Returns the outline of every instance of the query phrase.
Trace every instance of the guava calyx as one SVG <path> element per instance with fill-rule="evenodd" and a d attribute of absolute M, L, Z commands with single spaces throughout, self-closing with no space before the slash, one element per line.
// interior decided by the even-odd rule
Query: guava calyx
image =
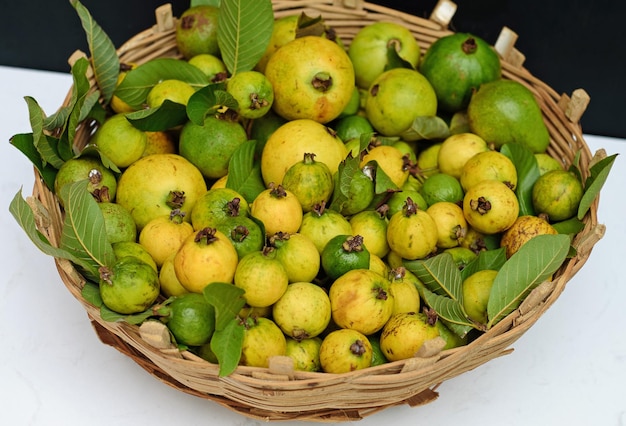
<path fill-rule="evenodd" d="M 325 92 L 329 90 L 332 86 L 333 82 L 332 76 L 326 72 L 317 72 L 311 82 L 313 88 L 321 92 Z"/>
<path fill-rule="evenodd" d="M 249 107 L 250 109 L 255 110 L 261 109 L 266 107 L 270 104 L 269 103 L 266 99 L 258 97 L 260 96 L 256 93 L 251 93 L 250 96 L 251 103 Z"/>
<path fill-rule="evenodd" d="M 184 218 L 187 214 L 179 208 L 176 208 L 171 211 L 169 216 L 171 221 L 177 224 L 181 224 L 183 222 Z"/>
<path fill-rule="evenodd" d="M 357 340 L 351 344 L 350 349 L 351 353 L 357 356 L 361 356 L 366 353 L 366 348 L 363 341 L 359 339 Z"/>
<path fill-rule="evenodd" d="M 271 185 L 269 185 L 271 189 L 270 193 L 273 197 L 278 198 L 284 198 L 288 195 L 286 191 L 282 185 L 276 185 L 272 183 L 269 184 Z"/>
<path fill-rule="evenodd" d="M 403 214 L 407 217 L 413 216 L 413 215 L 417 214 L 418 208 L 417 204 L 413 201 L 411 197 L 407 197 L 405 204 L 403 208 Z"/>
<path fill-rule="evenodd" d="M 470 208 L 475 211 L 476 211 L 480 214 L 483 215 L 487 213 L 491 210 L 491 204 L 488 200 L 481 196 L 476 199 L 474 199 L 470 200 Z"/>
<path fill-rule="evenodd" d="M 241 199 L 238 197 L 236 197 L 231 200 L 227 202 L 226 207 L 227 211 L 227 215 L 231 217 L 235 217 L 239 216 L 240 211 Z"/>
<path fill-rule="evenodd" d="M 234 241 L 239 242 L 243 242 L 249 235 L 249 230 L 246 226 L 242 225 L 237 225 L 231 232 L 231 237 Z"/>
<path fill-rule="evenodd" d="M 388 296 L 387 292 L 381 287 L 377 287 L 372 290 L 376 293 L 376 299 L 381 300 L 387 300 Z"/>
<path fill-rule="evenodd" d="M 359 252 L 363 251 L 363 238 L 360 234 L 355 236 L 351 236 L 347 238 L 342 245 L 342 247 L 345 251 L 349 253 L 354 252 Z"/>
<path fill-rule="evenodd" d="M 106 266 L 101 266 L 98 271 L 99 271 L 100 278 L 101 280 L 109 285 L 112 285 L 112 271 Z"/>
<path fill-rule="evenodd" d="M 209 245 L 219 239 L 215 235 L 217 231 L 216 228 L 205 227 L 197 232 L 194 239 L 195 243 L 203 243 Z"/>
<path fill-rule="evenodd" d="M 173 209 L 181 209 L 186 199 L 184 191 L 176 190 L 172 190 L 169 194 L 166 201 L 167 206 Z"/>
<path fill-rule="evenodd" d="M 430 326 L 434 326 L 438 320 L 438 315 L 434 309 L 428 307 L 424 307 L 423 309 L 423 313 L 424 313 L 426 317 L 426 321 Z"/>
<path fill-rule="evenodd" d="M 472 37 L 470 37 L 464 41 L 462 45 L 462 49 L 465 54 L 473 54 L 477 50 L 478 46 L 475 39 Z"/>

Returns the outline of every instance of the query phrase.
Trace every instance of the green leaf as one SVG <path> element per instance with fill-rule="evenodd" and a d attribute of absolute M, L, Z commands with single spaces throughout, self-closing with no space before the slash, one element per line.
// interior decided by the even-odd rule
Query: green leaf
<path fill-rule="evenodd" d="M 206 300 L 215 308 L 216 320 L 215 330 L 222 330 L 230 323 L 232 319 L 237 317 L 241 309 L 245 306 L 246 302 L 243 296 L 245 291 L 229 283 L 214 282 L 209 284 L 204 288 L 203 293 Z"/>
<path fill-rule="evenodd" d="M 559 234 L 564 234 L 573 235 L 577 234 L 584 229 L 585 223 L 576 217 L 574 217 L 567 220 L 551 224 L 552 226 Z"/>
<path fill-rule="evenodd" d="M 93 19 L 88 10 L 77 0 L 70 0 L 80 19 L 87 38 L 95 78 L 104 100 L 106 104 L 111 98 L 116 86 L 120 68 L 119 59 L 114 45 L 112 41 L 102 29 Z"/>
<path fill-rule="evenodd" d="M 229 375 L 236 370 L 241 358 L 245 330 L 243 325 L 238 318 L 232 318 L 223 328 L 215 331 L 210 342 L 210 348 L 217 357 L 219 365 L 219 376 L 224 377 Z"/>
<path fill-rule="evenodd" d="M 31 97 L 27 96 L 25 99 L 28 107 L 33 138 L 33 143 L 38 152 L 40 153 L 43 164 L 49 163 L 58 170 L 64 162 L 57 154 L 56 146 L 49 144 L 46 136 L 43 131 L 43 123 L 45 115 L 38 103 Z"/>
<path fill-rule="evenodd" d="M 438 316 L 446 321 L 446 324 L 455 324 L 461 327 L 462 331 L 460 337 L 467 333 L 472 328 L 476 328 L 474 323 L 468 319 L 468 317 L 464 310 L 462 303 L 458 300 L 454 300 L 448 297 L 436 294 L 425 288 L 424 293 L 425 303 L 433 309 L 434 309 Z"/>
<path fill-rule="evenodd" d="M 485 250 L 480 252 L 477 257 L 466 265 L 461 272 L 462 279 L 464 280 L 474 273 L 483 270 L 498 270 L 503 266 L 506 261 L 506 252 L 504 248 L 499 248 L 497 249 Z"/>
<path fill-rule="evenodd" d="M 519 307 L 524 298 L 538 285 L 548 279 L 561 266 L 568 254 L 570 245 L 570 239 L 568 235 L 559 234 L 555 235 L 539 235 L 526 242 L 500 269 L 493 283 L 487 307 L 488 317 L 487 328 L 491 327 Z"/>
<path fill-rule="evenodd" d="M 614 154 L 599 161 L 590 168 L 590 175 L 585 184 L 584 193 L 579 205 L 577 216 L 581 221 L 591 206 L 596 197 L 600 192 L 606 180 L 618 154 Z"/>
<path fill-rule="evenodd" d="M 138 325 L 142 323 L 154 315 L 152 308 L 150 308 L 142 312 L 130 315 L 126 314 L 121 314 L 110 309 L 106 305 L 102 304 L 100 307 L 100 315 L 103 320 L 109 322 L 126 322 L 133 325 Z"/>
<path fill-rule="evenodd" d="M 188 121 L 186 106 L 166 99 L 158 108 L 149 108 L 127 113 L 126 117 L 133 126 L 143 131 L 165 131 L 184 124 Z"/>
<path fill-rule="evenodd" d="M 158 83 L 163 80 L 171 79 L 180 80 L 188 83 L 197 89 L 206 86 L 209 82 L 207 76 L 198 68 L 184 60 L 172 58 L 155 58 L 127 72 L 124 78 L 115 91 L 115 95 L 135 109 L 142 109 L 148 94 L 152 88 Z"/>
<path fill-rule="evenodd" d="M 53 246 L 45 236 L 37 229 L 36 225 L 35 216 L 32 209 L 26 201 L 21 197 L 21 189 L 14 197 L 9 207 L 9 210 L 17 222 L 35 245 L 39 249 L 45 254 L 57 258 L 66 259 L 80 266 L 87 267 L 88 265 L 79 258 L 75 256 L 67 250 Z M 44 212 L 44 207 L 40 206 L 41 211 Z"/>
<path fill-rule="evenodd" d="M 222 58 L 230 74 L 234 75 L 240 72 L 252 70 L 265 52 L 271 38 L 274 21 L 273 9 L 271 0 L 222 0 L 218 17 L 218 27 L 217 38 Z"/>
<path fill-rule="evenodd" d="M 92 304 L 93 306 L 98 307 L 102 307 L 103 303 L 98 285 L 94 283 L 90 282 L 86 282 L 81 292 L 81 296 L 88 302 Z"/>
<path fill-rule="evenodd" d="M 99 266 L 111 266 L 115 261 L 115 256 L 112 247 L 107 238 L 104 217 L 95 199 L 87 189 L 87 179 L 66 185 L 61 188 L 61 196 L 64 200 L 65 216 L 60 246 L 82 260 L 81 264 L 86 266 L 86 271 L 90 276 L 99 278 Z"/>
<path fill-rule="evenodd" d="M 385 71 L 390 70 L 396 68 L 403 68 L 415 70 L 415 69 L 411 63 L 403 59 L 399 54 L 397 48 L 397 44 L 393 43 L 387 43 L 387 62 L 384 68 Z"/>
<path fill-rule="evenodd" d="M 445 296 L 462 304 L 462 281 L 461 274 L 451 254 L 444 252 L 440 254 L 425 260 L 406 260 L 402 263 L 409 271 L 413 272 L 426 287 L 430 291 L 438 295 Z"/>
<path fill-rule="evenodd" d="M 501 149 L 500 152 L 508 157 L 512 161 L 516 168 L 518 181 L 517 182 L 516 193 L 519 203 L 519 215 L 534 215 L 534 209 L 532 201 L 532 190 L 533 186 L 540 174 L 536 158 L 532 152 L 527 148 L 519 144 L 504 144 Z"/>
<path fill-rule="evenodd" d="M 34 146 L 33 133 L 27 134 L 17 134 L 11 137 L 10 143 L 24 154 L 31 162 L 40 174 L 49 190 L 54 190 L 54 182 L 58 169 L 57 169 L 48 163 L 44 164 L 40 154 Z M 47 135 L 48 144 L 56 144 L 58 141 Z"/>
<path fill-rule="evenodd" d="M 365 169 L 369 167 L 374 167 L 374 181 L 375 185 L 374 190 L 375 194 L 385 194 L 389 192 L 395 192 L 401 189 L 398 187 L 384 171 L 379 165 L 377 161 L 374 160 L 369 162 L 362 168 Z"/>
<path fill-rule="evenodd" d="M 229 162 L 227 183 L 226 181 L 226 187 L 237 191 L 244 199 L 250 203 L 255 199 L 258 194 L 266 189 L 264 183 L 261 172 L 260 164 L 255 161 L 255 155 L 256 141 L 250 140 L 240 145 L 233 154 Z"/>
<path fill-rule="evenodd" d="M 219 7 L 221 3 L 221 0 L 191 0 L 190 4 L 190 8 L 191 7 L 202 5 L 206 5 L 210 6 Z"/>
<path fill-rule="evenodd" d="M 203 125 L 207 116 L 216 114 L 223 105 L 234 110 L 238 110 L 238 103 L 226 90 L 226 85 L 223 81 L 218 83 L 210 84 L 196 91 L 190 98 L 187 104 L 187 115 L 194 124 Z"/>
<path fill-rule="evenodd" d="M 410 128 L 401 133 L 401 138 L 406 141 L 433 140 L 439 140 L 447 138 L 450 134 L 450 131 L 448 125 L 441 117 L 435 116 L 418 116 L 413 121 Z"/>
<path fill-rule="evenodd" d="M 331 202 L 328 208 L 336 211 L 341 212 L 345 205 L 351 198 L 351 183 L 357 173 L 363 173 L 360 167 L 359 168 L 360 161 L 359 157 L 353 157 L 350 155 L 338 165 L 338 170 L 334 178 L 334 188 Z"/>

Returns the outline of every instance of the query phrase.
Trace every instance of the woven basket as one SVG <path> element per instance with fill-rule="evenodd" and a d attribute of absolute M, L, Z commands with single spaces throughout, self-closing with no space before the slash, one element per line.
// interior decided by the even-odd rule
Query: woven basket
<path fill-rule="evenodd" d="M 605 227 L 597 222 L 598 198 L 584 219 L 585 226 L 572 243 L 578 252 L 575 257 L 567 259 L 550 282 L 545 282 L 535 289 L 522 305 L 491 329 L 466 346 L 344 374 L 311 373 L 292 371 L 276 358 L 268 369 L 239 366 L 231 376 L 218 378 L 218 367 L 188 352 L 171 347 L 158 349 L 143 339 L 140 327 L 121 322 L 107 322 L 101 319 L 98 309 L 87 302 L 80 294 L 85 280 L 67 260 L 55 259 L 58 271 L 65 286 L 84 307 L 100 339 L 128 356 L 151 374 L 176 389 L 220 404 L 249 417 L 264 420 L 303 420 L 323 422 L 354 421 L 394 405 L 405 404 L 415 406 L 430 402 L 439 396 L 436 390 L 440 383 L 477 367 L 494 358 L 510 353 L 512 344 L 555 302 L 569 281 L 586 262 L 594 245 L 603 235 Z M 548 153 L 568 167 L 576 155 L 580 151 L 580 165 L 585 178 L 592 156 L 585 142 L 578 122 L 589 100 L 583 90 L 575 91 L 572 96 L 560 95 L 523 68 L 524 56 L 514 48 L 516 34 L 505 27 L 494 46 L 502 57 L 503 77 L 521 82 L 534 93 L 542 109 L 551 137 Z M 456 4 L 441 0 L 428 20 L 359 0 L 284 0 L 273 2 L 276 17 L 303 12 L 313 16 L 321 14 L 347 45 L 360 28 L 377 21 L 396 21 L 410 29 L 424 50 L 435 40 L 452 32 L 446 28 L 456 9 Z M 176 21 L 168 4 L 156 9 L 156 25 L 136 35 L 118 49 L 121 62 L 140 64 L 157 57 L 181 57 L 176 48 L 174 27 Z M 63 214 L 56 198 L 37 175 L 33 195 L 49 210 L 47 219 L 38 223 L 39 229 L 57 246 L 60 239 Z M 83 123 L 77 134 L 78 144 L 86 144 L 94 124 Z M 80 51 L 69 60 L 75 60 Z"/>

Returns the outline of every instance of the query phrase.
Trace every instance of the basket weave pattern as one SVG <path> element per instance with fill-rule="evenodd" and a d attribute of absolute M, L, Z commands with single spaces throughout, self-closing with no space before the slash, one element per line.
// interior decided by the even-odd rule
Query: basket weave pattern
<path fill-rule="evenodd" d="M 584 219 L 585 227 L 573 242 L 578 254 L 565 262 L 550 282 L 545 282 L 532 292 L 520 308 L 468 345 L 434 354 L 425 353 L 417 357 L 340 375 L 301 372 L 286 370 L 277 365 L 266 369 L 240 366 L 231 376 L 218 378 L 218 367 L 188 352 L 181 352 L 176 348 L 156 349 L 141 338 L 139 327 L 123 323 L 113 323 L 102 320 L 97 309 L 82 298 L 81 291 L 85 281 L 69 261 L 59 259 L 55 260 L 60 277 L 67 288 L 84 307 L 100 339 L 128 356 L 155 377 L 174 388 L 220 404 L 249 417 L 265 420 L 304 420 L 326 422 L 357 420 L 391 406 L 407 403 L 414 406 L 430 402 L 438 396 L 436 389 L 440 383 L 512 351 L 511 346 L 557 299 L 572 276 L 584 265 L 594 245 L 602 236 L 604 229 L 597 221 L 597 199 Z M 435 12 L 428 20 L 377 5 L 357 0 L 291 0 L 273 1 L 275 17 L 304 12 L 311 16 L 321 15 L 347 45 L 362 27 L 377 21 L 393 21 L 401 23 L 412 32 L 424 51 L 434 40 L 451 33 L 444 22 L 438 22 Z M 576 154 L 580 150 L 580 166 L 585 174 L 592 157 L 584 140 L 570 97 L 559 95 L 547 85 L 534 77 L 517 61 L 508 61 L 505 55 L 502 62 L 503 77 L 521 82 L 534 93 L 542 109 L 551 137 L 548 153 L 566 166 L 571 164 Z M 167 5 L 156 10 L 157 24 L 132 38 L 118 49 L 120 62 L 140 64 L 158 57 L 181 57 L 176 48 L 174 25 L 176 21 Z M 47 210 L 47 220 L 41 219 L 38 227 L 56 246 L 60 241 L 63 213 L 56 198 L 37 174 L 33 194 Z M 93 130 L 92 126 L 84 123 L 77 133 L 78 144 L 85 145 Z"/>

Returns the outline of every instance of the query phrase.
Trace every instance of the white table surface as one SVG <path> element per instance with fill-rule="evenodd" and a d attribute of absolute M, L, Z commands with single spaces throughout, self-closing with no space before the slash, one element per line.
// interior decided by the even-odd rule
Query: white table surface
<path fill-rule="evenodd" d="M 152 377 L 130 359 L 100 342 L 80 305 L 65 288 L 57 273 L 52 259 L 38 250 L 9 214 L 7 205 L 22 186 L 24 196 L 31 193 L 33 182 L 32 167 L 26 158 L 7 142 L 13 134 L 30 132 L 25 96 L 33 96 L 49 115 L 61 104 L 71 84 L 69 74 L 0 67 L 0 207 L 1 250 L 0 309 L 0 386 L 1 394 L 0 425 L 97 425 L 178 424 L 257 425 L 261 422 L 244 417 L 214 403 L 177 391 Z M 624 264 L 625 219 L 626 140 L 585 135 L 592 152 L 604 147 L 608 154 L 620 153 L 602 193 L 598 220 L 607 226 L 606 235 L 595 247 L 590 258 L 581 271 L 569 282 L 565 292 L 540 320 L 514 344 L 515 351 L 442 384 L 436 401 L 421 407 L 394 407 L 359 421 L 360 425 L 494 425 L 626 425 L 626 308 L 626 281 L 620 271 Z M 283 422 L 288 426 L 306 422 Z"/>

